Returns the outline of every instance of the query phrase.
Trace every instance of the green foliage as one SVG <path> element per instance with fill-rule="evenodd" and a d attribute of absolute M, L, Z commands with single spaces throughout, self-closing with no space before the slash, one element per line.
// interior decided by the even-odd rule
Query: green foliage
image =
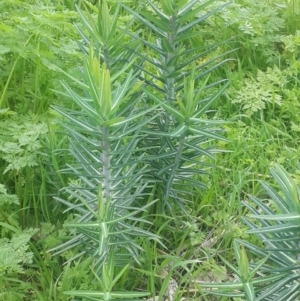
<path fill-rule="evenodd" d="M 18 196 L 7 193 L 7 191 L 6 187 L 2 184 L 0 184 L 0 212 L 1 232 L 0 238 L 6 238 L 10 234 L 12 230 L 14 231 L 19 226 L 16 217 L 10 212 L 17 209 L 19 204 Z"/>
<path fill-rule="evenodd" d="M 14 288 L 16 280 L 21 275 L 25 273 L 25 269 L 27 269 L 28 265 L 32 263 L 33 255 L 29 247 L 29 240 L 37 233 L 37 229 L 28 228 L 22 231 L 21 230 L 16 220 L 11 213 L 19 203 L 17 196 L 8 194 L 4 185 L 0 184 L 0 291 L 1 289 L 0 300 L 21 300 L 23 295 L 22 290 L 24 291 L 28 289 L 25 282 L 19 280 L 19 287 Z"/>
<path fill-rule="evenodd" d="M 28 243 L 30 239 L 37 231 L 37 229 L 28 229 L 20 233 L 15 233 L 10 240 L 6 238 L 1 238 L 0 241 L 1 246 L 0 251 L 1 249 L 0 264 L 1 269 L 0 272 L 0 277 L 6 276 L 10 276 L 15 275 L 19 273 L 24 273 L 24 265 L 32 263 L 33 252 L 28 251 L 29 246 Z"/>
<path fill-rule="evenodd" d="M 124 272 L 128 269 L 128 265 L 125 265 L 121 271 L 115 276 L 114 275 L 115 265 L 114 258 L 115 257 L 111 256 L 108 262 L 105 262 L 102 267 L 101 278 L 99 278 L 96 273 L 95 276 L 99 282 L 100 291 L 90 291 L 86 290 L 80 291 L 81 290 L 73 291 L 65 291 L 64 294 L 79 297 L 83 297 L 87 300 L 119 300 L 128 299 L 143 300 L 138 298 L 146 297 L 150 293 L 140 292 L 130 292 L 118 291 L 114 290 L 114 287 L 122 276 Z"/>
<path fill-rule="evenodd" d="M 139 213 L 144 211 L 154 203 L 152 202 L 137 209 L 137 200 L 145 195 L 145 188 L 150 188 L 151 183 L 145 181 L 143 174 L 147 166 L 140 166 L 145 155 L 136 147 L 142 137 L 141 130 L 152 118 L 140 118 L 156 108 L 142 109 L 141 95 L 138 91 L 140 86 L 131 67 L 132 63 L 125 64 L 128 53 L 126 49 L 122 50 L 122 45 L 116 45 L 112 48 L 100 48 L 102 52 L 94 52 L 93 46 L 97 41 L 101 43 L 114 38 L 114 22 L 106 29 L 100 21 L 99 28 L 99 39 L 89 45 L 89 55 L 85 58 L 83 74 L 84 82 L 79 82 L 84 92 L 84 97 L 78 94 L 63 82 L 66 93 L 64 95 L 70 97 L 81 110 L 68 110 L 63 108 L 55 107 L 56 111 L 69 120 L 62 123 L 69 132 L 72 154 L 77 162 L 70 169 L 74 179 L 65 190 L 70 196 L 69 200 L 56 199 L 81 215 L 77 222 L 66 223 L 65 226 L 75 228 L 79 233 L 73 238 L 56 249 L 59 253 L 80 244 L 86 244 L 91 247 L 83 251 L 89 253 L 95 260 L 93 265 L 97 274 L 113 254 L 117 254 L 116 259 L 122 261 L 130 261 L 129 256 L 138 261 L 138 252 L 139 247 L 130 236 L 147 236 L 155 238 L 151 233 L 136 226 L 137 222 L 148 222 L 135 216 Z M 87 19 L 81 12 L 81 16 L 86 27 L 94 21 Z M 99 57 L 104 60 L 100 64 Z"/>
<path fill-rule="evenodd" d="M 82 71 L 82 82 L 69 75 L 83 92 L 78 93 L 65 82 L 61 83 L 66 91 L 59 94 L 71 98 L 78 108 L 72 109 L 53 107 L 64 118 L 60 122 L 66 129 L 70 138 L 71 152 L 76 161 L 70 167 L 69 171 L 74 179 L 64 191 L 71 196 L 67 199 L 55 198 L 78 215 L 78 221 L 65 223 L 66 227 L 75 228 L 74 237 L 58 247 L 51 250 L 59 254 L 80 245 L 88 246 L 69 260 L 73 260 L 85 253 L 95 258 L 91 270 L 103 278 L 101 292 L 67 292 L 71 295 L 80 296 L 93 300 L 93 296 L 107 300 L 119 297 L 119 293 L 112 291 L 114 280 L 114 266 L 125 267 L 115 277 L 119 279 L 127 268 L 125 264 L 132 264 L 129 256 L 139 263 L 139 253 L 141 249 L 134 237 L 143 236 L 157 241 L 158 236 L 146 230 L 152 222 L 147 217 L 149 210 L 159 198 L 158 214 L 164 213 L 166 208 L 174 212 L 171 198 L 183 208 L 182 201 L 183 195 L 192 192 L 193 186 L 204 187 L 203 183 L 197 179 L 198 175 L 207 171 L 197 169 L 200 155 L 212 158 L 212 152 L 208 149 L 201 146 L 213 139 L 221 139 L 218 127 L 222 121 L 208 119 L 205 114 L 215 100 L 223 93 L 226 85 L 217 89 L 223 81 L 214 82 L 207 86 L 208 75 L 225 61 L 216 62 L 222 55 L 196 67 L 191 72 L 186 69 L 205 54 L 198 55 L 192 60 L 184 58 L 188 54 L 192 54 L 196 49 L 185 50 L 182 43 L 191 29 L 221 8 L 200 17 L 194 22 L 186 23 L 187 19 L 192 19 L 205 5 L 193 10 L 194 2 L 187 3 L 173 16 L 174 24 L 168 21 L 164 14 L 152 2 L 148 2 L 160 18 L 163 16 L 165 25 L 160 24 L 159 18 L 148 14 L 134 12 L 128 7 L 121 4 L 158 36 L 166 36 L 164 42 L 155 46 L 127 31 L 117 31 L 118 8 L 111 17 L 106 1 L 102 1 L 97 23 L 89 12 L 78 9 L 84 28 L 77 27 L 84 41 L 81 47 L 86 54 Z M 143 64 L 145 60 L 159 66 L 161 77 L 154 77 L 161 82 L 162 88 L 151 84 L 144 74 L 153 75 Z M 153 59 L 142 56 L 136 47 L 140 42 L 148 46 L 155 52 Z M 128 298 L 143 296 L 145 294 L 125 292 Z M 131 37 L 129 43 L 121 44 L 125 32 Z M 204 91 L 210 87 L 215 87 L 211 93 Z M 161 54 L 161 62 L 154 58 Z M 172 8 L 163 6 L 163 9 L 168 11 Z M 148 20 L 152 21 L 156 25 L 151 25 Z"/>
<path fill-rule="evenodd" d="M 256 235 L 263 243 L 263 248 L 245 241 L 237 240 L 234 245 L 236 257 L 239 266 L 238 270 L 223 258 L 223 260 L 234 272 L 238 278 L 238 282 L 230 283 L 202 284 L 203 287 L 217 288 L 219 290 L 214 293 L 221 296 L 234 297 L 244 297 L 248 300 L 298 300 L 300 283 L 299 266 L 299 251 L 300 209 L 299 200 L 300 190 L 296 183 L 287 172 L 279 164 L 270 170 L 280 189 L 280 194 L 269 184 L 262 181 L 261 183 L 271 200 L 261 200 L 253 196 L 249 196 L 254 205 L 249 202 L 243 202 L 252 214 L 247 217 L 243 217 L 244 221 L 250 229 L 248 233 Z M 251 264 L 251 271 L 245 248 L 262 260 Z M 242 250 L 239 249 L 238 244 L 242 244 Z M 239 293 L 232 292 L 232 290 L 239 290 Z"/>
<path fill-rule="evenodd" d="M 268 171 L 271 163 L 281 163 L 298 183 L 300 98 L 299 79 L 299 1 L 235 0 L 230 2 L 213 0 L 143 1 L 83 1 L 64 0 L 40 1 L 9 0 L 0 2 L 1 21 L 0 70 L 0 146 L 0 228 L 2 245 L 10 248 L 23 229 L 34 227 L 40 229 L 19 248 L 32 259 L 33 263 L 18 262 L 21 273 L 14 270 L 2 276 L 0 301 L 45 301 L 92 300 L 118 297 L 117 292 L 149 292 L 152 300 L 213 300 L 217 298 L 202 292 L 201 283 L 230 282 L 241 296 L 264 298 L 263 276 L 268 280 L 266 287 L 276 278 L 282 299 L 295 300 L 296 281 L 290 282 L 295 270 L 287 275 L 278 254 L 295 260 L 299 252 L 275 251 L 265 244 L 274 233 L 265 238 L 245 232 L 241 219 L 249 209 L 266 216 L 256 199 L 272 210 L 272 216 L 281 216 L 274 201 L 266 200 L 266 191 L 258 181 L 270 182 Z M 273 227 L 280 222 L 250 215 L 247 219 L 257 232 L 268 223 Z M 222 91 L 226 85 L 225 77 L 231 80 L 230 89 Z M 12 253 L 11 262 L 19 260 L 15 249 Z M 59 255 L 53 257 L 47 251 L 54 248 Z M 266 300 L 273 300 L 277 297 L 269 291 Z M 278 249 L 291 244 L 276 242 Z M 241 205 L 240 199 L 247 200 L 248 209 Z M 294 285 L 289 292 L 283 287 L 289 283 Z M 257 197 L 248 201 L 248 192 Z M 108 146 L 103 148 L 104 135 Z M 229 124 L 218 121 L 231 119 Z M 227 265 L 221 264 L 219 254 Z M 56 112 L 48 108 L 54 104 Z M 195 134 L 195 129 L 206 131 Z M 219 296 L 222 301 L 231 298 Z M 110 187 L 112 198 L 107 197 Z M 231 270 L 240 280 L 234 279 Z"/>
<path fill-rule="evenodd" d="M 14 212 L 19 204 L 18 198 L 14 195 L 8 194 L 4 185 L 0 185 L 0 229 L 1 233 L 0 238 L 0 287 L 1 291 L 0 296 L 0 300 L 21 300 L 28 288 L 25 281 L 17 280 L 28 269 L 28 265 L 32 264 L 33 254 L 29 247 L 29 241 L 39 230 L 30 228 L 29 229 L 21 230 L 17 221 L 14 217 Z"/>
<path fill-rule="evenodd" d="M 7 117 L 0 121 L 0 158 L 7 163 L 4 173 L 11 171 L 19 171 L 25 167 L 38 166 L 38 154 L 42 147 L 40 139 L 47 133 L 47 127 L 45 123 L 36 121 L 32 118 L 25 116 L 20 117 L 14 114 L 10 117 Z"/>
<path fill-rule="evenodd" d="M 143 39 L 130 32 L 131 35 L 149 49 L 148 55 L 135 52 L 146 64 L 138 66 L 142 70 L 141 78 L 146 85 L 144 90 L 149 103 L 160 105 L 162 112 L 149 126 L 144 132 L 146 136 L 143 140 L 145 148 L 149 150 L 147 159 L 151 167 L 148 175 L 156 183 L 155 194 L 160 200 L 158 213 L 175 210 L 174 203 L 182 209 L 186 211 L 184 203 L 187 195 L 191 195 L 193 191 L 192 187 L 203 189 L 206 185 L 199 179 L 199 175 L 207 173 L 206 161 L 205 157 L 214 158 L 208 142 L 212 140 L 223 139 L 219 134 L 222 121 L 208 119 L 205 114 L 214 102 L 225 90 L 226 84 L 222 86 L 223 81 L 212 82 L 208 85 L 209 74 L 227 61 L 223 59 L 224 53 L 198 65 L 197 62 L 203 60 L 208 53 L 216 49 L 220 44 L 195 48 L 189 43 L 189 39 L 197 36 L 196 28 L 212 15 L 222 9 L 224 5 L 198 16 L 212 1 L 208 1 L 201 5 L 195 5 L 197 1 L 183 2 L 162 2 L 162 10 L 153 1 L 146 1 L 147 11 L 143 10 L 136 12 L 124 4 L 120 4 L 148 29 L 152 39 Z M 214 87 L 213 91 L 208 89 Z"/>
<path fill-rule="evenodd" d="M 266 72 L 259 70 L 256 79 L 251 79 L 247 78 L 240 82 L 240 90 L 236 94 L 232 101 L 233 104 L 239 104 L 240 110 L 241 108 L 241 113 L 245 113 L 246 115 L 251 116 L 255 113 L 278 106 L 282 106 L 283 102 L 281 94 L 282 88 L 286 83 L 287 79 L 281 71 L 276 67 L 272 68 L 274 69 L 268 68 Z"/>
<path fill-rule="evenodd" d="M 4 204 L 6 204 L 10 205 L 11 204 L 19 204 L 19 201 L 16 195 L 12 195 L 7 193 L 7 190 L 3 184 L 0 184 L 0 205 L 2 208 L 7 205 Z"/>
<path fill-rule="evenodd" d="M 75 41 L 76 35 L 71 22 L 76 18 L 76 13 L 69 11 L 62 11 L 56 10 L 53 14 L 54 7 L 49 5 L 49 1 L 41 1 L 38 6 L 35 1 L 18 1 L 11 0 L 0 3 L 1 19 L 1 47 L 0 51 L 1 71 L 2 77 L 0 82 L 0 86 L 2 91 L 0 98 L 0 108 L 9 108 L 22 114 L 30 112 L 41 114 L 45 112 L 48 108 L 50 103 L 56 98 L 51 90 L 57 85 L 58 81 L 62 76 L 57 72 L 59 68 L 67 70 L 75 65 L 79 57 Z M 68 36 L 64 33 L 68 32 Z"/>
<path fill-rule="evenodd" d="M 277 43 L 280 43 L 280 37 L 284 29 L 285 22 L 282 14 L 283 10 L 281 6 L 276 3 L 268 1 L 250 0 L 242 1 L 236 0 L 222 12 L 218 14 L 219 20 L 215 20 L 216 23 L 226 28 L 227 34 L 230 33 L 236 37 L 237 44 L 241 46 L 240 50 L 241 52 L 241 62 L 248 64 L 252 67 L 254 65 L 265 67 L 267 62 L 273 64 L 276 60 L 278 56 L 278 50 L 273 46 Z M 225 1 L 217 1 L 216 4 L 221 4 Z"/>

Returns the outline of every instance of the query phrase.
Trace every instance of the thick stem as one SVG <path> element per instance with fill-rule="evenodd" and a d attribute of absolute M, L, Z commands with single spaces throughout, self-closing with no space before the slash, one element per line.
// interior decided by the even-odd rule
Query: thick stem
<path fill-rule="evenodd" d="M 111 199 L 111 164 L 110 160 L 111 160 L 109 137 L 109 131 L 108 127 L 102 127 L 102 163 L 103 181 L 102 185 L 103 193 L 103 197 L 104 207 L 108 210 L 112 209 L 107 204 Z M 99 256 L 103 258 L 103 262 L 107 262 L 109 254 L 109 238 L 107 235 L 108 231 L 106 231 L 106 219 L 101 226 L 102 230 L 98 240 L 101 241 L 102 239 L 101 245 L 103 246 L 99 250 Z"/>
<path fill-rule="evenodd" d="M 167 52 L 165 56 L 165 67 L 166 65 L 165 77 L 166 85 L 165 83 L 166 95 L 166 101 L 170 103 L 174 103 L 176 98 L 176 94 L 175 85 L 176 85 L 174 73 L 176 69 L 176 64 L 172 61 L 177 54 L 178 44 L 176 41 L 177 34 L 176 30 L 177 16 L 175 15 L 170 18 L 169 26 L 170 30 L 167 37 L 169 43 L 172 48 L 172 51 Z M 186 133 L 183 133 L 180 137 L 179 142 L 177 147 L 177 151 L 176 155 L 171 172 L 165 180 L 164 195 L 164 203 L 166 204 L 168 203 L 170 191 L 177 173 L 180 162 L 181 159 L 185 141 Z M 166 113 L 165 118 L 167 132 L 174 124 L 173 116 Z"/>
<path fill-rule="evenodd" d="M 111 62 L 109 52 L 107 46 L 105 45 L 102 53 L 103 57 L 103 61 L 104 61 L 108 70 L 112 69 L 111 68 Z"/>
<path fill-rule="evenodd" d="M 164 195 L 165 202 L 167 202 L 169 198 L 169 192 L 173 183 L 175 177 L 177 173 L 177 170 L 179 166 L 180 160 L 182 156 L 185 140 L 186 136 L 186 132 L 185 132 L 181 134 L 178 147 L 177 146 L 177 151 L 176 156 L 174 160 L 174 163 L 172 168 L 171 173 L 165 187 L 165 193 L 164 191 L 165 197 Z"/>
<path fill-rule="evenodd" d="M 177 18 L 176 16 L 172 16 L 170 20 L 170 29 L 171 33 L 169 33 L 167 38 L 169 43 L 174 50 L 173 52 L 167 52 L 165 58 L 166 72 L 165 76 L 166 80 L 166 100 L 169 102 L 173 102 L 175 99 L 175 79 L 173 75 L 172 77 L 172 73 L 175 71 L 175 67 L 169 64 L 176 54 L 177 43 L 174 42 L 176 37 L 176 24 Z"/>
<path fill-rule="evenodd" d="M 111 197 L 111 176 L 110 155 L 110 149 L 109 136 L 109 132 L 108 127 L 103 127 L 102 132 L 103 135 L 102 140 L 102 158 L 103 168 L 102 166 L 103 172 L 103 185 L 104 197 L 106 200 Z"/>

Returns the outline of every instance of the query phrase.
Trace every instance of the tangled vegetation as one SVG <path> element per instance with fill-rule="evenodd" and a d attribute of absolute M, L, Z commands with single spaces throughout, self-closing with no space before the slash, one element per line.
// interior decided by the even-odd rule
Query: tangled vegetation
<path fill-rule="evenodd" d="M 209 0 L 97 0 L 8 0 L 0 2 L 0 71 L 0 301 L 133 300 L 235 300 L 259 301 L 300 300 L 300 166 L 299 162 L 300 102 L 300 0 L 235 0 L 229 1 Z"/>

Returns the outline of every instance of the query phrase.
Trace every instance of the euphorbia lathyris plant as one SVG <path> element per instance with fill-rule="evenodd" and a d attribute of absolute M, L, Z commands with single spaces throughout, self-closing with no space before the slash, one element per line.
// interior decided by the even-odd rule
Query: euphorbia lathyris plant
<path fill-rule="evenodd" d="M 70 138 L 70 150 L 76 161 L 69 169 L 75 179 L 65 190 L 70 196 L 68 200 L 56 198 L 78 215 L 77 221 L 65 225 L 76 229 L 76 236 L 53 250 L 59 253 L 81 244 L 85 245 L 83 251 L 94 257 L 94 271 L 104 277 L 107 269 L 111 269 L 115 265 L 129 263 L 132 256 L 139 263 L 139 246 L 133 237 L 143 235 L 153 239 L 159 238 L 140 226 L 150 224 L 143 216 L 148 214 L 143 213 L 157 201 L 159 213 L 175 213 L 175 204 L 186 211 L 182 199 L 188 199 L 194 188 L 206 187 L 197 176 L 206 172 L 205 157 L 213 158 L 214 150 L 209 147 L 211 140 L 223 139 L 219 134 L 221 121 L 207 119 L 206 114 L 212 104 L 223 92 L 226 87 L 226 81 L 209 82 L 209 74 L 226 61 L 222 59 L 226 54 L 207 59 L 208 54 L 217 48 L 219 44 L 194 48 L 189 44 L 189 39 L 198 35 L 198 27 L 211 15 L 220 10 L 223 6 L 208 13 L 200 14 L 213 0 L 200 4 L 196 1 L 163 1 L 160 8 L 153 1 L 145 0 L 147 9 L 134 10 L 120 3 L 134 18 L 131 23 L 140 22 L 149 34 L 149 40 L 142 39 L 127 28 L 120 29 L 117 25 L 119 5 L 115 9 L 115 14 L 111 16 L 106 1 L 102 0 L 100 4 L 97 23 L 89 13 L 78 10 L 83 26 L 77 26 L 83 40 L 80 45 L 86 56 L 82 72 L 82 80 L 74 79 L 77 84 L 76 90 L 62 82 L 64 89 L 63 95 L 72 99 L 76 105 L 76 109 L 54 108 L 65 118 L 60 121 L 66 129 Z M 103 289 L 110 294 L 113 288 L 105 285 Z M 147 49 L 146 54 L 141 52 L 142 47 Z"/>

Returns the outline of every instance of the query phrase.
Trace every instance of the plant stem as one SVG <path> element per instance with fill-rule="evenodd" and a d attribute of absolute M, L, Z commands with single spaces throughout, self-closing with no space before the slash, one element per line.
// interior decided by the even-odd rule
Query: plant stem
<path fill-rule="evenodd" d="M 14 72 L 17 66 L 17 64 L 20 58 L 21 58 L 21 54 L 20 56 L 19 54 L 13 65 L 8 78 L 3 90 L 2 95 L 0 99 L 0 108 L 4 107 L 3 106 L 4 100 L 7 90 L 12 78 Z M 35 34 L 31 34 L 30 36 L 25 43 L 24 46 L 25 48 L 28 45 L 31 39 L 34 35 Z M 7 104 L 8 106 L 8 103 Z"/>
<path fill-rule="evenodd" d="M 108 127 L 103 127 L 102 131 L 103 135 L 102 140 L 102 152 L 103 172 L 103 177 L 104 175 L 103 184 L 104 196 L 106 200 L 111 198 L 111 194 L 111 175 L 110 156 L 110 149 L 109 136 L 109 132 Z"/>
<path fill-rule="evenodd" d="M 167 202 L 169 198 L 169 191 L 173 183 L 176 173 L 177 170 L 179 166 L 180 158 L 181 160 L 184 145 L 186 136 L 186 132 L 185 132 L 181 134 L 178 147 L 177 146 L 177 151 L 176 156 L 174 162 L 173 169 L 172 167 L 171 173 L 168 179 L 167 184 L 165 188 L 165 201 Z"/>
<path fill-rule="evenodd" d="M 177 45 L 178 44 L 174 42 L 176 35 L 176 25 L 177 17 L 173 15 L 170 19 L 170 27 L 171 33 L 168 34 L 167 38 L 169 43 L 173 49 L 175 51 L 171 52 L 167 52 L 166 55 L 165 60 L 166 70 L 165 74 L 166 82 L 166 100 L 169 102 L 173 102 L 175 99 L 175 79 L 173 75 L 172 74 L 175 70 L 173 63 L 169 66 L 168 66 L 170 62 L 175 56 L 176 55 L 175 50 Z"/>

